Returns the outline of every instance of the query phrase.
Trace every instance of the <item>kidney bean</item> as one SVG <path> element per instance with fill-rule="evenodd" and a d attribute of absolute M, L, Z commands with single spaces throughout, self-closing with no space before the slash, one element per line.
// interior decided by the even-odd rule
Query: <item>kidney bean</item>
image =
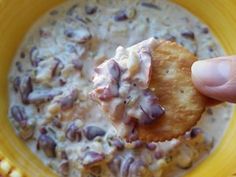
<path fill-rule="evenodd" d="M 67 28 L 64 32 L 64 33 L 68 39 L 69 39 L 77 43 L 82 44 L 83 44 L 87 42 L 92 38 L 92 34 L 90 33 L 88 29 L 84 28 L 82 28 L 75 30 L 76 29 Z"/>
<path fill-rule="evenodd" d="M 13 81 L 13 87 L 15 92 L 19 92 L 18 91 L 20 88 L 21 80 L 19 76 L 16 76 L 14 80 Z"/>
<path fill-rule="evenodd" d="M 145 100 L 145 104 L 142 104 L 141 102 L 140 108 L 143 113 L 140 118 L 139 120 L 139 124 L 149 124 L 151 123 L 158 118 L 160 118 L 165 112 L 164 108 L 160 106 L 159 102 L 158 104 L 158 99 L 152 91 L 148 90 L 144 90 L 143 93 L 143 97 Z"/>
<path fill-rule="evenodd" d="M 34 123 L 29 121 L 27 116 L 26 116 L 24 107 L 21 107 L 17 105 L 15 105 L 11 107 L 11 114 L 14 120 L 16 121 L 20 128 L 19 129 L 19 134 L 22 139 L 27 140 L 31 138 L 34 135 L 35 125 Z"/>
<path fill-rule="evenodd" d="M 141 6 L 154 9 L 158 10 L 162 10 L 161 9 L 158 5 L 151 3 L 146 2 L 142 2 L 141 5 Z"/>
<path fill-rule="evenodd" d="M 130 164 L 129 171 L 129 177 L 140 177 L 145 176 L 145 173 L 148 177 L 147 172 L 146 170 L 148 170 L 147 166 L 145 164 L 142 160 L 137 159 L 135 160 L 134 161 L 134 162 Z"/>
<path fill-rule="evenodd" d="M 132 142 L 134 146 L 134 148 L 140 148 L 145 144 L 140 140 L 136 140 Z"/>
<path fill-rule="evenodd" d="M 197 137 L 199 134 L 203 133 L 202 129 L 197 127 L 193 128 L 192 129 L 190 132 L 190 137 L 193 138 Z"/>
<path fill-rule="evenodd" d="M 70 167 L 69 166 L 69 161 L 68 160 L 64 160 L 60 163 L 59 168 L 59 173 L 63 175 L 61 176 L 68 176 L 69 174 Z"/>
<path fill-rule="evenodd" d="M 107 101 L 114 97 L 117 97 L 118 95 L 118 86 L 116 85 L 108 85 L 108 86 L 101 88 L 96 89 L 96 93 L 97 92 L 99 96 L 97 97 L 102 101 Z"/>
<path fill-rule="evenodd" d="M 120 77 L 120 73 L 121 73 L 119 65 L 114 59 L 109 59 L 111 60 L 108 60 L 103 63 L 96 68 L 94 70 L 95 74 L 94 78 L 99 76 L 96 75 L 100 75 L 102 74 L 107 76 L 112 81 L 119 81 Z M 100 84 L 101 83 L 97 84 L 100 85 Z"/>
<path fill-rule="evenodd" d="M 56 143 L 51 137 L 45 134 L 41 134 L 38 139 L 37 143 L 37 147 L 38 151 L 40 149 L 42 149 L 47 157 L 56 157 L 56 148 L 57 144 Z"/>
<path fill-rule="evenodd" d="M 52 121 L 52 125 L 57 128 L 60 129 L 62 128 L 62 124 L 60 120 L 58 118 L 54 118 Z"/>
<path fill-rule="evenodd" d="M 29 104 L 28 95 L 33 91 L 33 87 L 32 83 L 31 78 L 30 76 L 24 76 L 22 81 L 21 82 L 20 89 L 20 93 L 23 105 L 24 104 Z"/>
<path fill-rule="evenodd" d="M 64 151 L 62 151 L 61 154 L 61 159 L 68 160 L 68 157 L 66 152 Z"/>
<path fill-rule="evenodd" d="M 34 46 L 30 49 L 29 56 L 29 57 L 31 64 L 33 67 L 37 67 L 39 62 L 40 62 L 41 59 L 40 59 L 38 55 L 39 55 L 39 52 L 37 47 L 35 46 Z"/>
<path fill-rule="evenodd" d="M 84 132 L 85 136 L 88 140 L 92 140 L 97 137 L 99 136 L 101 137 L 105 135 L 106 134 L 105 130 L 102 129 L 102 128 L 95 126 L 88 126 L 84 128 Z"/>
<path fill-rule="evenodd" d="M 203 35 L 204 34 L 208 34 L 209 32 L 209 31 L 208 27 L 204 27 L 202 30 Z"/>
<path fill-rule="evenodd" d="M 82 136 L 81 138 L 81 129 L 80 131 L 79 127 L 76 126 L 75 123 L 73 123 L 67 128 L 66 133 L 65 137 L 66 136 L 70 141 L 77 141 L 77 142 L 81 140 Z"/>
<path fill-rule="evenodd" d="M 47 131 L 46 127 L 42 126 L 41 128 L 40 126 L 39 132 L 42 134 L 47 134 L 48 131 Z"/>
<path fill-rule="evenodd" d="M 88 151 L 90 152 L 85 153 L 85 155 L 84 155 L 82 164 L 85 166 L 92 166 L 103 161 L 105 159 L 105 155 L 104 154 L 92 151 Z"/>
<path fill-rule="evenodd" d="M 154 143 L 147 143 L 146 146 L 147 149 L 151 151 L 154 151 L 156 148 L 156 144 Z"/>
<path fill-rule="evenodd" d="M 56 76 L 57 73 L 59 69 L 60 69 L 60 70 L 64 68 L 64 64 L 62 63 L 60 59 L 56 58 L 53 59 L 57 62 L 55 62 L 53 67 L 52 70 L 51 74 L 52 72 L 52 77 Z"/>
<path fill-rule="evenodd" d="M 73 107 L 75 102 L 78 98 L 78 90 L 74 89 L 76 90 L 74 90 L 69 94 L 71 95 L 66 96 L 61 99 L 60 99 L 59 103 L 60 103 L 62 111 L 63 110 L 67 110 Z"/>
<path fill-rule="evenodd" d="M 59 85 L 62 86 L 63 86 L 67 83 L 64 79 L 60 78 L 59 81 Z"/>
<path fill-rule="evenodd" d="M 72 59 L 72 64 L 73 64 L 75 69 L 80 70 L 83 68 L 83 62 L 82 61 L 78 59 L 74 59 L 73 61 Z"/>
<path fill-rule="evenodd" d="M 53 99 L 54 97 L 59 95 L 63 93 L 62 91 L 58 90 L 36 90 L 32 92 L 28 95 L 28 99 L 29 103 L 34 104 L 41 104 L 49 101 Z"/>
<path fill-rule="evenodd" d="M 196 39 L 195 38 L 195 34 L 191 31 L 186 31 L 188 32 L 182 32 L 181 35 L 185 38 L 192 40 Z"/>
<path fill-rule="evenodd" d="M 124 143 L 121 139 L 115 138 L 114 140 L 113 138 L 112 145 L 116 147 L 116 149 L 120 151 L 124 150 Z"/>
<path fill-rule="evenodd" d="M 128 19 L 128 17 L 125 10 L 119 10 L 121 11 L 116 12 L 114 16 L 114 20 L 117 21 L 124 21 Z"/>
<path fill-rule="evenodd" d="M 112 59 L 113 60 L 109 60 L 108 64 L 107 62 L 108 70 L 110 74 L 114 80 L 119 81 L 120 77 L 120 71 L 121 73 L 119 65 L 116 61 Z"/>
<path fill-rule="evenodd" d="M 26 126 L 23 127 L 25 128 L 21 128 L 19 132 L 20 137 L 24 140 L 28 140 L 32 138 L 34 134 L 35 129 L 35 125 L 34 122 L 31 122 L 27 121 Z"/>
<path fill-rule="evenodd" d="M 126 157 L 126 159 L 124 159 L 122 165 L 121 166 L 120 173 L 122 177 L 128 177 L 129 173 L 129 169 L 131 165 L 134 161 L 134 158 L 132 157 Z"/>
<path fill-rule="evenodd" d="M 109 162 L 108 166 L 110 170 L 113 174 L 118 176 L 118 175 L 120 171 L 121 164 L 123 159 L 119 156 L 115 156 L 117 157 L 113 157 L 115 158 L 110 161 L 112 162 Z"/>
<path fill-rule="evenodd" d="M 130 125 L 128 126 L 133 126 L 131 131 L 129 132 L 127 136 L 129 136 L 127 138 L 127 142 L 132 142 L 138 139 L 138 135 L 137 126 L 135 123 L 134 125 Z"/>
<path fill-rule="evenodd" d="M 35 124 L 34 123 L 29 121 L 27 116 L 26 116 L 24 107 L 20 107 L 20 106 L 15 105 L 11 107 L 11 114 L 13 118 L 19 126 L 19 134 L 22 139 L 27 140 L 33 137 L 35 128 Z"/>
<path fill-rule="evenodd" d="M 23 59 L 25 58 L 25 52 L 21 51 L 23 52 L 20 52 L 20 58 Z"/>
<path fill-rule="evenodd" d="M 18 71 L 21 72 L 23 71 L 21 62 L 17 61 L 16 62 L 15 64 Z"/>
<path fill-rule="evenodd" d="M 172 42 L 176 42 L 176 37 L 172 35 L 168 35 L 164 37 L 165 39 Z"/>
<path fill-rule="evenodd" d="M 97 9 L 97 7 L 95 6 L 90 6 L 86 5 L 85 8 L 85 12 L 87 15 L 91 15 L 96 13 Z"/>
<path fill-rule="evenodd" d="M 155 151 L 154 156 L 157 160 L 161 159 L 164 155 L 163 151 L 162 151 L 159 149 Z"/>
<path fill-rule="evenodd" d="M 69 28 L 65 30 L 64 33 L 66 37 L 71 38 L 74 36 L 74 31 L 71 29 Z"/>
<path fill-rule="evenodd" d="M 96 68 L 95 69 L 95 73 L 93 81 L 96 88 L 92 93 L 91 95 L 101 100 L 102 101 L 107 101 L 114 97 L 117 97 L 119 94 L 118 89 L 119 91 L 118 83 L 120 79 L 120 68 L 117 62 L 116 61 L 111 59 L 100 65 Z M 96 78 L 102 77 L 100 76 L 102 75 L 108 78 L 106 82 L 101 82 L 101 80 Z"/>
<path fill-rule="evenodd" d="M 28 119 L 25 113 L 25 111 L 24 107 L 18 106 L 19 105 L 15 105 L 11 107 L 11 114 L 15 121 L 19 124 L 21 128 L 24 128 L 27 124 L 27 119 Z"/>
<path fill-rule="evenodd" d="M 164 114 L 164 109 L 158 104 L 152 104 L 154 105 L 150 105 L 147 109 L 147 106 L 145 110 L 144 109 L 140 104 L 140 108 L 143 112 L 143 116 L 139 119 L 139 123 L 142 124 L 149 124 L 153 122 L 155 120 L 160 117 Z"/>

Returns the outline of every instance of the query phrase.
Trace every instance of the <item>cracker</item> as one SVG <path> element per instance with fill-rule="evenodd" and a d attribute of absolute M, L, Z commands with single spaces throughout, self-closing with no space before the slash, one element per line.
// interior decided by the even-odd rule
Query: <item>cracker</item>
<path fill-rule="evenodd" d="M 155 48 L 152 52 L 152 71 L 151 80 L 149 88 L 154 89 L 155 94 L 158 96 L 160 103 L 165 109 L 165 114 L 150 125 L 143 125 L 138 127 L 138 133 L 139 139 L 147 142 L 152 141 L 160 141 L 169 140 L 177 137 L 183 134 L 194 126 L 200 118 L 205 108 L 205 97 L 198 92 L 195 88 L 192 83 L 191 76 L 191 66 L 196 59 L 196 57 L 186 49 L 179 45 L 173 42 L 167 41 L 161 41 Z"/>

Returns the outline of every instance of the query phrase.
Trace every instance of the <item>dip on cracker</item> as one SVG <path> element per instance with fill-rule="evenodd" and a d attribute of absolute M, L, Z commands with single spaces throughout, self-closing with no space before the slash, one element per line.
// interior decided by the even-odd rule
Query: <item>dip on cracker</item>
<path fill-rule="evenodd" d="M 163 41 L 159 41 L 153 38 L 151 38 L 126 49 L 120 46 L 116 49 L 116 53 L 114 57 L 106 61 L 97 67 L 94 71 L 93 83 L 95 88 L 91 93 L 91 97 L 95 100 L 99 102 L 103 109 L 108 115 L 117 128 L 119 136 L 126 137 L 128 141 L 132 141 L 138 139 L 145 141 L 164 141 L 181 135 L 195 125 L 205 108 L 205 99 L 194 87 L 191 81 L 191 74 L 190 69 L 193 62 L 196 61 L 196 57 L 192 54 L 188 50 L 173 42 Z"/>

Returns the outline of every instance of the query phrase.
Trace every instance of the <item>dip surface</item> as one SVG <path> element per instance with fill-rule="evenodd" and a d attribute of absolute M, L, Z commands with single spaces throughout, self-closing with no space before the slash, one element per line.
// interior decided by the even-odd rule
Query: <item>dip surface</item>
<path fill-rule="evenodd" d="M 180 138 L 165 142 L 151 143 L 144 143 L 138 140 L 129 143 L 117 136 L 117 132 L 113 125 L 109 122 L 98 104 L 90 99 L 89 94 L 93 90 L 92 77 L 94 68 L 114 55 L 116 48 L 121 45 L 127 47 L 151 37 L 174 41 L 186 47 L 200 59 L 215 57 L 224 54 L 222 49 L 216 41 L 207 26 L 182 8 L 168 1 L 160 0 L 155 0 L 150 3 L 138 1 L 111 1 L 107 0 L 101 1 L 88 1 L 70 0 L 50 11 L 41 18 L 30 30 L 26 36 L 15 57 L 9 75 L 9 117 L 17 133 L 27 144 L 32 151 L 46 164 L 62 176 L 81 176 L 85 177 L 94 176 L 108 177 L 113 176 L 131 177 L 135 176 L 153 176 L 157 177 L 180 176 L 188 171 L 209 154 L 219 142 L 228 124 L 232 108 L 231 104 L 223 104 L 206 110 L 198 124 L 190 131 Z"/>

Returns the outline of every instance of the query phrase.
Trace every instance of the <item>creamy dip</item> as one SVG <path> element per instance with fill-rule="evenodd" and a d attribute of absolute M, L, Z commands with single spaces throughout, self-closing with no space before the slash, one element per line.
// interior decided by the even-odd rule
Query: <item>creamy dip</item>
<path fill-rule="evenodd" d="M 99 105 L 90 98 L 89 93 L 93 90 L 92 77 L 95 67 L 114 55 L 115 49 L 120 45 L 127 47 L 151 37 L 175 41 L 181 44 L 190 50 L 200 59 L 209 58 L 223 55 L 223 51 L 210 32 L 207 26 L 181 7 L 164 0 L 158 0 L 147 3 L 138 0 L 130 1 L 107 0 L 101 1 L 88 1 L 70 0 L 50 11 L 41 18 L 27 34 L 15 57 L 9 76 L 9 117 L 17 133 L 27 144 L 32 151 L 46 164 L 62 176 L 81 176 L 85 177 L 94 176 L 130 176 L 153 176 L 157 177 L 170 176 L 180 176 L 192 168 L 211 151 L 219 142 L 227 126 L 231 113 L 231 105 L 224 104 L 207 109 L 196 127 L 182 137 L 165 142 L 153 142 L 145 143 L 138 140 L 131 142 L 127 142 L 117 135 L 117 131 L 107 119 Z"/>

